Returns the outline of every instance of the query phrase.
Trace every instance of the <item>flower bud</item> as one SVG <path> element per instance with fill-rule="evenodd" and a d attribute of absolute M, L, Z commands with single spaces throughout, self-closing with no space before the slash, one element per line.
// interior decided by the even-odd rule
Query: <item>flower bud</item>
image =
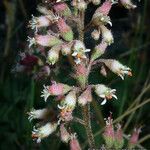
<path fill-rule="evenodd" d="M 93 101 L 92 100 L 91 89 L 91 87 L 89 87 L 78 97 L 78 101 L 79 105 L 84 106 L 89 102 Z"/>
<path fill-rule="evenodd" d="M 73 135 L 72 136 L 70 142 L 70 150 L 81 150 L 81 148 L 75 134 Z"/>
<path fill-rule="evenodd" d="M 135 146 L 138 141 L 140 132 L 141 132 L 141 128 L 135 128 L 133 132 L 129 141 L 129 148 L 131 148 L 131 149 L 135 147 Z"/>
<path fill-rule="evenodd" d="M 30 48 L 33 44 L 36 45 L 36 44 L 47 47 L 51 47 L 62 43 L 62 41 L 54 36 L 50 35 L 35 35 L 35 37 L 33 38 L 28 37 L 28 40 L 26 41 L 29 41 L 29 46 Z"/>
<path fill-rule="evenodd" d="M 49 111 L 48 109 L 41 109 L 37 110 L 33 109 L 29 112 L 28 111 L 29 118 L 28 116 L 29 121 L 32 121 L 34 119 L 44 119 L 47 115 Z"/>
<path fill-rule="evenodd" d="M 65 41 L 69 41 L 68 42 L 73 40 L 73 32 L 70 26 L 68 26 L 64 20 L 65 19 L 60 18 L 57 22 L 57 26 L 59 30 L 60 34 Z"/>
<path fill-rule="evenodd" d="M 60 2 L 61 3 L 56 3 L 53 7 L 54 10 L 57 15 L 58 13 L 58 15 L 66 17 L 71 16 L 71 11 L 69 7 L 68 7 L 66 3 Z"/>
<path fill-rule="evenodd" d="M 111 45 L 114 41 L 114 39 L 112 34 L 110 30 L 108 29 L 103 25 L 100 26 L 100 27 L 102 34 L 103 41 L 107 43 L 109 45 Z"/>
<path fill-rule="evenodd" d="M 56 96 L 63 95 L 70 91 L 70 90 L 73 88 L 65 84 L 53 82 L 51 86 L 45 86 L 44 84 L 44 89 L 43 89 L 41 97 L 44 97 L 45 102 L 50 95 Z"/>
<path fill-rule="evenodd" d="M 65 143 L 69 143 L 68 142 L 70 139 L 70 135 L 66 129 L 63 123 L 62 125 L 61 123 L 60 127 L 60 131 L 61 141 Z"/>
<path fill-rule="evenodd" d="M 83 11 L 86 9 L 87 9 L 87 3 L 83 0 L 79 0 L 79 2 L 77 2 L 76 8 L 77 6 L 78 10 Z"/>
<path fill-rule="evenodd" d="M 103 61 L 108 68 L 113 72 L 119 76 L 120 76 L 123 81 L 124 79 L 125 74 L 129 75 L 127 76 L 132 76 L 132 73 L 130 68 L 121 64 L 119 61 L 111 59 L 107 59 Z"/>
<path fill-rule="evenodd" d="M 95 5 L 99 5 L 101 2 L 101 0 L 91 0 L 91 2 Z"/>
<path fill-rule="evenodd" d="M 41 127 L 36 129 L 34 128 L 32 132 L 32 138 L 37 140 L 37 143 L 40 143 L 42 141 L 40 140 L 47 137 L 55 131 L 57 127 L 57 124 L 55 123 L 47 123 L 47 124 Z"/>
<path fill-rule="evenodd" d="M 63 55 L 70 55 L 71 54 L 71 50 L 73 43 L 71 42 L 69 43 L 63 43 L 61 46 L 61 51 Z"/>
<path fill-rule="evenodd" d="M 115 140 L 114 145 L 115 149 L 122 149 L 122 148 L 124 144 L 123 133 L 121 127 L 121 126 L 119 123 L 117 126 L 117 131 L 115 133 Z"/>
<path fill-rule="evenodd" d="M 62 100 L 60 105 L 58 105 L 58 108 L 61 109 L 67 109 L 74 110 L 74 109 L 76 105 L 76 92 L 74 91 L 70 91 L 66 96 L 64 99 L 65 100 Z"/>
<path fill-rule="evenodd" d="M 54 13 L 52 11 L 48 9 L 44 6 L 40 5 L 38 5 L 37 8 L 37 10 L 41 13 L 45 15 L 52 15 Z"/>
<path fill-rule="evenodd" d="M 58 44 L 58 46 L 55 46 L 51 48 L 48 52 L 47 61 L 48 64 L 53 65 L 59 60 L 59 53 L 61 48 Z"/>
<path fill-rule="evenodd" d="M 76 73 L 74 77 L 76 78 L 80 85 L 85 85 L 85 84 L 87 80 L 87 69 L 83 63 L 79 64 L 75 66 L 75 71 Z"/>
<path fill-rule="evenodd" d="M 120 0 L 120 2 L 125 8 L 129 9 L 133 9 L 137 7 L 137 6 L 132 3 L 131 0 Z"/>
<path fill-rule="evenodd" d="M 106 125 L 103 135 L 106 145 L 108 149 L 112 148 L 114 143 L 114 128 L 112 122 L 113 121 L 111 117 L 108 117 L 108 120 L 106 120 Z"/>
<path fill-rule="evenodd" d="M 100 36 L 100 31 L 96 30 L 94 30 L 91 34 L 91 35 L 94 40 L 98 40 Z"/>
<path fill-rule="evenodd" d="M 106 86 L 102 84 L 98 84 L 93 87 L 95 87 L 95 91 L 97 95 L 103 99 L 102 103 L 100 104 L 103 105 L 107 102 L 107 100 L 113 99 L 112 98 L 114 97 L 116 100 L 117 98 L 116 94 L 115 96 L 116 89 L 113 89 L 109 88 Z"/>
<path fill-rule="evenodd" d="M 105 53 L 105 51 L 108 45 L 106 42 L 102 41 L 99 45 L 96 46 L 92 54 L 91 58 L 93 61 L 98 58 Z"/>
<path fill-rule="evenodd" d="M 105 78 L 107 75 L 106 68 L 103 66 L 102 65 L 100 72 Z"/>

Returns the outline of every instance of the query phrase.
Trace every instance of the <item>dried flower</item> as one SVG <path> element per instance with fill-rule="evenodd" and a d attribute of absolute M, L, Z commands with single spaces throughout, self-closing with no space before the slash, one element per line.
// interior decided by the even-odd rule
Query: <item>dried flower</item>
<path fill-rule="evenodd" d="M 111 59 L 108 59 L 103 61 L 108 68 L 113 72 L 119 76 L 120 76 L 123 81 L 124 79 L 125 74 L 129 75 L 127 76 L 132 76 L 132 73 L 130 68 L 121 64 L 119 61 Z"/>
<path fill-rule="evenodd" d="M 60 131 L 61 141 L 67 143 L 68 143 L 70 139 L 70 135 L 64 125 L 65 124 L 61 124 L 60 127 Z"/>
<path fill-rule="evenodd" d="M 104 105 L 107 101 L 108 100 L 112 99 L 114 97 L 116 100 L 117 98 L 116 94 L 115 96 L 116 89 L 113 89 L 109 88 L 106 86 L 102 84 L 98 84 L 93 87 L 95 87 L 95 91 L 98 96 L 102 98 L 103 98 L 103 100 L 101 104 L 102 105 Z"/>
<path fill-rule="evenodd" d="M 48 109 L 37 109 L 39 110 L 32 109 L 29 113 L 28 111 L 29 118 L 28 116 L 29 121 L 32 121 L 34 119 L 44 119 L 47 115 L 49 111 Z"/>
<path fill-rule="evenodd" d="M 45 86 L 44 84 L 44 91 L 43 89 L 41 97 L 44 97 L 45 102 L 49 96 L 52 95 L 56 96 L 63 95 L 70 91 L 70 90 L 73 88 L 65 84 L 53 82 L 54 83 L 50 86 Z"/>
<path fill-rule="evenodd" d="M 89 87 L 78 97 L 78 101 L 79 105 L 84 106 L 89 102 L 93 101 L 92 100 L 91 89 L 91 87 Z"/>
<path fill-rule="evenodd" d="M 131 0 L 120 0 L 120 2 L 125 8 L 129 9 L 133 9 L 137 7 L 137 6 L 132 3 Z"/>
<path fill-rule="evenodd" d="M 45 124 L 45 125 L 41 127 L 36 129 L 34 126 L 32 133 L 32 138 L 37 140 L 37 143 L 40 143 L 42 141 L 40 140 L 47 137 L 55 131 L 57 127 L 57 124 L 55 123 L 49 123 Z"/>
<path fill-rule="evenodd" d="M 69 42 L 73 40 L 73 32 L 70 26 L 68 26 L 64 20 L 65 19 L 60 18 L 57 22 L 57 26 L 59 30 L 61 36 L 64 40 Z"/>

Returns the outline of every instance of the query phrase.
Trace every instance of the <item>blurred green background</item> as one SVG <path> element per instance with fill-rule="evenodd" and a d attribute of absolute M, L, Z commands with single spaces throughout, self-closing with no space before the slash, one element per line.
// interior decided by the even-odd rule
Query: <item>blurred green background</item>
<path fill-rule="evenodd" d="M 124 64 L 133 69 L 133 78 L 127 78 L 123 81 L 111 73 L 109 74 L 108 78 L 105 78 L 100 75 L 99 69 L 94 69 L 91 74 L 89 79 L 90 83 L 103 83 L 117 89 L 118 100 L 109 102 L 108 104 L 102 107 L 100 105 L 100 101 L 93 101 L 92 106 L 92 126 L 94 130 L 95 138 L 97 144 L 103 142 L 99 133 L 104 125 L 104 118 L 108 117 L 110 111 L 113 112 L 113 118 L 122 123 L 124 128 L 125 136 L 132 132 L 133 128 L 138 126 L 142 126 L 142 132 L 140 135 L 141 140 L 137 147 L 150 149 L 150 122 L 149 103 L 145 103 L 150 99 L 150 50 L 149 52 L 150 44 L 150 20 L 149 18 L 150 0 L 141 0 L 141 2 L 135 1 L 138 7 L 135 10 L 129 11 L 120 6 L 115 5 L 111 11 L 111 16 L 113 25 L 112 30 L 116 42 L 108 48 L 105 58 L 112 58 L 119 59 Z M 24 49 L 29 31 L 27 28 L 28 21 L 31 17 L 31 14 L 37 15 L 36 6 L 41 1 L 33 0 L 2 0 L 0 3 L 0 68 L 0 143 L 0 150 L 5 150 L 10 149 L 15 150 L 38 149 L 42 150 L 47 149 L 68 149 L 68 147 L 60 142 L 59 138 L 52 136 L 43 140 L 41 144 L 37 144 L 31 140 L 31 132 L 33 124 L 28 121 L 26 113 L 28 111 L 33 107 L 38 108 L 44 108 L 46 105 L 40 97 L 40 92 L 43 82 L 36 82 L 30 77 L 24 74 L 17 75 L 10 72 L 14 66 L 17 59 L 17 55 L 19 51 Z M 70 76 L 66 72 L 69 67 L 64 64 L 63 69 L 58 72 L 58 80 L 67 83 L 72 82 Z M 82 145 L 86 150 L 86 137 L 84 132 L 84 128 L 77 124 L 73 125 L 73 126 L 79 137 L 80 143 L 85 143 Z M 91 16 L 91 13 L 97 8 L 91 4 L 87 9 L 86 22 L 88 22 Z M 95 43 L 90 38 L 88 34 L 86 36 L 87 47 L 92 47 Z M 79 115 L 80 111 L 77 109 L 75 114 Z M 51 108 L 53 104 L 49 104 Z"/>

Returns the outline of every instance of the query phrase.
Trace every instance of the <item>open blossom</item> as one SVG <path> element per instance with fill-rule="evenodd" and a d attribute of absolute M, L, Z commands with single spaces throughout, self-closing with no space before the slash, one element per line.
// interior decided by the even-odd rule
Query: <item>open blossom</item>
<path fill-rule="evenodd" d="M 45 102 L 50 95 L 56 96 L 63 95 L 70 91 L 72 88 L 72 87 L 65 84 L 53 82 L 54 83 L 50 86 L 45 86 L 44 84 L 44 89 L 43 89 L 41 97 L 44 97 Z"/>
<path fill-rule="evenodd" d="M 101 25 L 100 28 L 102 33 L 102 37 L 103 41 L 107 43 L 109 45 L 113 43 L 114 41 L 114 39 L 112 34 L 110 30 L 108 29 L 103 25 Z"/>
<path fill-rule="evenodd" d="M 108 68 L 113 72 L 119 76 L 120 76 L 123 81 L 124 79 L 124 77 L 125 75 L 132 76 L 132 73 L 130 68 L 121 64 L 119 61 L 111 59 L 107 59 L 103 61 Z"/>
<path fill-rule="evenodd" d="M 29 118 L 28 116 L 29 121 L 32 121 L 34 119 L 44 119 L 47 115 L 49 111 L 48 109 L 37 109 L 39 110 L 32 109 L 29 113 L 28 111 Z"/>
<path fill-rule="evenodd" d="M 52 35 L 46 34 L 48 35 L 40 35 L 36 34 L 35 37 L 32 38 L 30 37 L 29 36 L 27 41 L 29 41 L 29 49 L 32 45 L 36 45 L 36 44 L 47 47 L 51 47 L 62 43 L 62 41 L 56 37 Z"/>
<path fill-rule="evenodd" d="M 50 123 L 50 122 L 41 127 L 36 129 L 35 126 L 32 132 L 32 138 L 35 139 L 36 139 L 37 143 L 40 143 L 42 139 L 47 137 L 55 131 L 57 127 L 57 123 Z"/>
<path fill-rule="evenodd" d="M 86 49 L 84 43 L 78 40 L 77 39 L 74 43 L 72 50 L 73 49 L 72 57 L 73 56 L 76 58 L 75 61 L 76 64 L 80 64 L 82 60 L 83 59 L 87 58 L 85 54 L 86 52 L 90 52 L 90 49 Z"/>
<path fill-rule="evenodd" d="M 85 106 L 87 103 L 92 101 L 91 88 L 92 87 L 88 87 L 78 98 L 78 102 L 81 106 Z"/>
<path fill-rule="evenodd" d="M 141 128 L 135 128 L 132 134 L 129 142 L 129 146 L 130 148 L 134 148 L 137 142 L 138 142 L 140 131 L 141 133 Z"/>
<path fill-rule="evenodd" d="M 115 137 L 114 131 L 113 122 L 112 124 L 113 120 L 111 117 L 111 114 L 109 118 L 108 116 L 108 119 L 106 121 L 106 126 L 104 131 L 103 136 L 105 140 L 106 145 L 108 148 L 112 148 L 114 143 L 114 135 Z"/>
<path fill-rule="evenodd" d="M 31 29 L 35 29 L 36 34 L 38 30 L 38 29 L 42 27 L 47 27 L 52 23 L 58 20 L 59 17 L 54 15 L 53 13 L 53 15 L 49 15 L 37 17 L 34 17 L 32 14 L 32 20 L 29 21 L 29 27 L 31 27 Z"/>
<path fill-rule="evenodd" d="M 125 8 L 129 9 L 133 9 L 137 7 L 137 6 L 132 3 L 131 0 L 120 0 L 120 2 Z"/>
<path fill-rule="evenodd" d="M 116 94 L 115 96 L 116 89 L 113 89 L 109 88 L 106 86 L 102 84 L 98 84 L 93 87 L 95 87 L 95 91 L 98 96 L 102 98 L 103 98 L 103 100 L 101 104 L 102 105 L 104 105 L 107 101 L 108 100 L 112 99 L 114 97 L 116 100 L 117 98 Z"/>
<path fill-rule="evenodd" d="M 99 26 L 101 24 L 105 24 L 110 23 L 108 24 L 112 25 L 110 18 L 108 15 L 111 9 L 113 2 L 110 1 L 112 0 L 107 0 L 99 7 L 98 7 L 94 14 L 92 19 L 92 23 L 97 26 Z"/>
<path fill-rule="evenodd" d="M 65 124 L 61 124 L 60 127 L 60 133 L 61 141 L 67 143 L 68 143 L 70 139 L 70 135 L 64 125 Z"/>
<path fill-rule="evenodd" d="M 70 150 L 81 150 L 81 149 L 80 145 L 76 136 L 76 134 L 72 134 L 71 136 L 70 145 Z"/>

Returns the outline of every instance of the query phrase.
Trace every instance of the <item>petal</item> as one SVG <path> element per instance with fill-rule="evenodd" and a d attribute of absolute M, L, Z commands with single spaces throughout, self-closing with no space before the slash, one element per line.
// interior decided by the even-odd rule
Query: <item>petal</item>
<path fill-rule="evenodd" d="M 107 100 L 105 99 L 104 99 L 101 104 L 102 105 L 106 104 Z"/>

